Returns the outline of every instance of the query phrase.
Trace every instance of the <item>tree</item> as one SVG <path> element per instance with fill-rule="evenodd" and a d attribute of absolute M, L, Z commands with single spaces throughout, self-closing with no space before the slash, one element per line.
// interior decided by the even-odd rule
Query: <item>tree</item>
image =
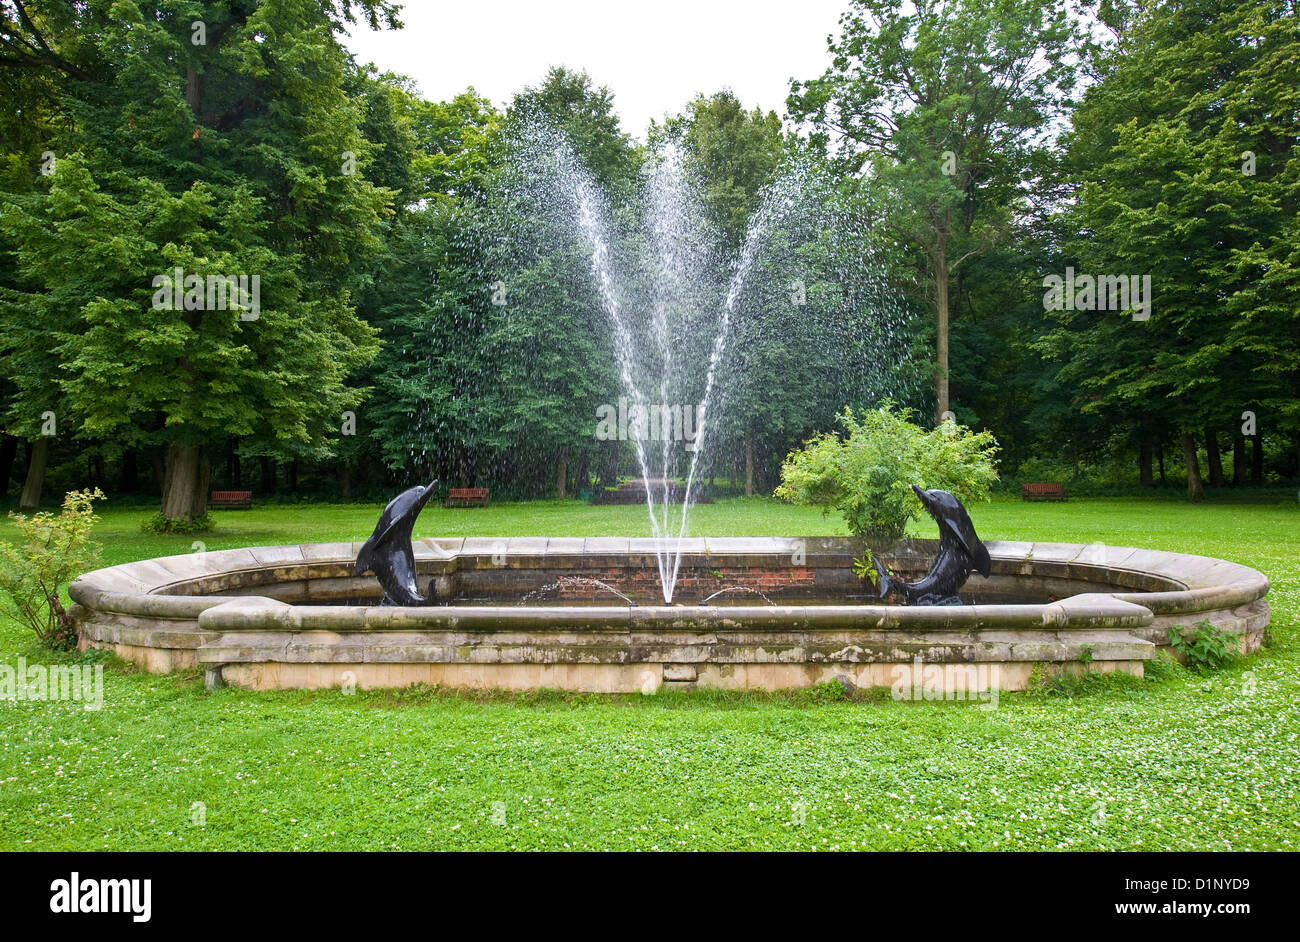
<path fill-rule="evenodd" d="M 1180 435 L 1190 499 L 1204 497 L 1197 442 L 1204 435 L 1213 483 L 1223 483 L 1217 436 L 1225 427 L 1236 430 L 1243 410 L 1258 410 L 1278 428 L 1296 435 L 1300 425 L 1296 403 L 1300 353 L 1294 316 L 1300 288 L 1296 266 L 1296 219 L 1300 209 L 1300 96 L 1296 92 L 1300 35 L 1295 6 L 1284 3 L 1241 6 L 1210 0 L 1201 3 L 1144 5 L 1116 23 L 1117 42 L 1099 61 L 1100 81 L 1086 93 L 1066 141 L 1078 200 L 1066 217 L 1075 235 L 1066 245 L 1080 273 L 1110 273 L 1150 279 L 1150 317 L 1141 321 L 1123 313 L 1065 309 L 1052 313 L 1062 324 L 1043 343 L 1063 363 L 1061 376 L 1087 393 L 1081 408 L 1129 422 L 1168 422 Z"/>
<path fill-rule="evenodd" d="M 765 190 L 787 158 L 780 120 L 774 111 L 746 110 L 733 93 L 726 89 L 708 97 L 699 95 L 682 114 L 667 118 L 662 126 L 652 123 L 649 134 L 650 144 L 675 142 L 685 151 L 702 200 L 720 237 L 721 249 L 733 255 L 740 251 L 748 228 Z M 754 492 L 755 439 L 761 430 L 781 434 L 782 407 L 792 403 L 807 408 L 812 398 L 784 396 L 780 387 L 799 374 L 791 368 L 792 332 L 781 328 L 791 314 L 787 290 L 776 290 L 736 313 L 721 396 L 727 400 L 726 408 L 715 408 L 708 420 L 716 427 L 707 433 L 716 446 L 739 443 L 744 455 L 746 496 Z M 768 277 L 750 277 L 750 285 L 775 285 L 782 277 L 770 259 L 765 259 Z M 706 349 L 697 352 L 701 360 L 711 353 Z M 800 420 L 796 434 L 807 430 Z"/>
<path fill-rule="evenodd" d="M 731 90 L 723 90 L 711 96 L 698 95 L 681 114 L 668 118 L 660 125 L 652 121 L 648 137 L 651 144 L 673 140 L 679 141 L 690 155 L 702 182 L 702 197 L 723 234 L 727 245 L 734 251 L 741 244 L 751 218 L 758 207 L 760 195 L 786 157 L 780 117 L 773 111 L 746 110 Z"/>
<path fill-rule="evenodd" d="M 595 85 L 586 71 L 573 71 L 561 66 L 551 68 L 540 85 L 527 87 L 514 98 L 507 113 L 507 120 L 517 123 L 531 116 L 540 116 L 563 132 L 581 162 L 594 176 L 597 182 L 616 201 L 626 196 L 635 182 L 641 163 L 641 155 L 629 135 L 622 130 L 613 106 L 614 96 L 608 87 Z"/>
<path fill-rule="evenodd" d="M 593 433 L 597 408 L 615 398 L 618 386 L 611 326 L 592 275 L 590 256 L 569 220 L 556 227 L 550 201 L 563 195 L 535 190 L 518 176 L 536 176 L 533 168 L 508 164 L 494 186 L 492 224 L 499 238 L 488 251 L 488 264 L 501 288 L 489 338 L 499 362 L 498 381 L 492 392 L 504 431 L 513 443 L 511 459 L 535 467 L 540 455 L 549 459 L 555 496 L 568 495 L 568 480 L 575 468 L 584 468 L 598 445 Z M 613 214 L 627 202 L 636 184 L 643 154 L 620 128 L 609 89 L 593 85 L 588 74 L 554 67 L 539 86 L 527 88 L 515 98 L 507 112 L 505 133 L 516 145 L 527 149 L 532 138 L 543 136 L 548 144 L 573 155 L 556 157 L 569 173 L 589 175 Z"/>
<path fill-rule="evenodd" d="M 855 0 L 841 19 L 841 36 L 830 42 L 832 65 L 819 79 L 793 83 L 788 105 L 792 116 L 810 122 L 819 141 L 834 145 L 842 166 L 849 172 L 868 174 L 873 185 L 888 194 L 889 223 L 899 239 L 923 254 L 921 279 L 935 318 L 935 415 L 949 411 L 949 293 L 964 264 L 1007 240 L 1017 204 L 1031 191 L 1037 156 L 1049 140 L 1045 130 L 1066 105 L 1075 78 L 1071 57 L 1080 36 L 1067 11 L 1044 0 L 951 1 Z"/>
<path fill-rule="evenodd" d="M 5 146 L 0 158 L 0 192 L 33 205 L 47 190 L 58 161 L 58 142 L 73 128 L 72 118 L 63 99 L 73 88 L 86 88 L 86 83 L 104 80 L 109 74 L 97 43 L 105 21 L 102 8 L 30 0 L 0 5 L 0 96 L 8 104 L 0 113 L 0 139 Z M 52 438 L 51 421 L 61 433 L 72 427 L 58 383 L 58 361 L 49 342 L 48 324 L 22 311 L 7 317 L 4 311 L 25 291 L 38 287 L 25 282 L 13 254 L 14 246 L 0 228 L 0 325 L 0 363 L 12 381 L 5 384 L 2 415 L 5 433 L 0 444 L 0 480 L 6 490 L 19 439 L 27 442 L 29 460 L 19 505 L 26 511 L 39 507 Z"/>
<path fill-rule="evenodd" d="M 202 517 L 207 507 L 207 445 L 233 435 L 298 456 L 325 457 L 333 448 L 329 433 L 361 395 L 346 386 L 346 378 L 375 354 L 374 333 L 357 317 L 349 296 L 359 261 L 373 250 L 389 196 L 362 175 L 369 150 L 359 131 L 359 110 L 344 92 L 347 58 L 332 34 L 348 19 L 395 23 L 391 5 L 379 0 L 286 0 L 272 5 L 241 2 L 207 8 L 198 22 L 190 2 L 163 0 L 144 13 L 132 3 L 93 3 L 97 48 L 111 77 L 101 85 L 77 84 L 65 96 L 76 127 L 66 135 L 48 195 L 6 199 L 3 230 L 15 249 L 23 289 L 6 306 L 7 316 L 44 324 L 59 363 L 57 385 L 85 431 L 166 449 L 161 513 L 168 519 Z M 246 278 L 236 302 L 220 293 L 226 278 Z"/>

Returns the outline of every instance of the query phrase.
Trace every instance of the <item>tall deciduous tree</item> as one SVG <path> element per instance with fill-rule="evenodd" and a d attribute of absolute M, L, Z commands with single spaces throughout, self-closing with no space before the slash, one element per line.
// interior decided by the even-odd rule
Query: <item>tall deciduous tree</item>
<path fill-rule="evenodd" d="M 705 203 L 728 252 L 738 252 L 763 191 L 787 157 L 779 118 L 775 112 L 746 109 L 732 92 L 725 90 L 710 96 L 697 96 L 683 113 L 650 128 L 650 141 L 675 140 L 685 149 Z M 756 437 L 766 432 L 782 441 L 787 407 L 806 412 L 815 398 L 805 395 L 783 396 L 783 381 L 798 382 L 799 370 L 791 361 L 800 338 L 783 327 L 793 303 L 784 285 L 749 308 L 735 326 L 726 386 L 728 405 L 723 420 L 716 413 L 710 418 L 718 428 L 710 436 L 742 449 L 746 495 L 754 493 Z M 765 281 L 773 285 L 781 276 L 775 275 Z M 807 299 L 806 283 L 800 301 Z"/>
<path fill-rule="evenodd" d="M 341 412 L 360 398 L 345 379 L 375 353 L 374 334 L 356 315 L 349 298 L 358 259 L 373 249 L 389 196 L 363 176 L 369 148 L 358 130 L 360 114 L 343 89 L 348 60 L 333 34 L 360 13 L 374 23 L 393 22 L 393 6 L 381 0 L 281 0 L 275 3 L 235 2 L 199 7 L 184 0 L 165 0 L 149 5 L 107 1 L 88 4 L 97 25 L 97 49 L 111 78 L 101 85 L 73 84 L 65 95 L 75 121 L 48 195 L 7 201 L 4 228 L 14 245 L 25 292 L 6 306 L 8 316 L 46 324 L 59 366 L 57 382 L 74 416 L 89 432 L 149 443 L 167 450 L 161 512 L 169 519 L 201 516 L 206 508 L 208 443 L 235 434 L 299 456 L 324 457 Z M 192 284 L 243 275 L 250 294 L 224 306 L 213 291 Z M 155 279 L 179 270 L 182 283 L 164 295 Z M 258 299 L 251 297 L 252 277 L 258 277 Z M 59 61 L 43 65 L 67 73 Z"/>
<path fill-rule="evenodd" d="M 1048 0 L 915 0 L 855 0 L 841 19 L 841 35 L 830 42 L 832 65 L 819 79 L 793 83 L 788 105 L 792 116 L 809 121 L 820 138 L 833 146 L 847 171 L 866 174 L 889 195 L 889 222 L 899 238 L 920 252 L 924 260 L 921 275 L 935 319 L 935 415 L 949 410 L 949 296 L 965 262 L 1006 241 L 1017 204 L 1031 191 L 1037 156 L 1046 143 L 1053 119 L 1063 111 L 1076 74 L 1072 58 L 1078 39 L 1077 28 L 1064 8 Z"/>
<path fill-rule="evenodd" d="M 73 129 L 73 119 L 64 97 L 75 89 L 91 89 L 91 82 L 106 81 L 110 73 L 98 46 L 106 15 L 101 6 L 62 3 L 57 0 L 11 0 L 0 4 L 0 99 L 6 102 L 0 113 L 0 193 L 32 205 L 49 189 L 61 152 L 59 142 Z M 60 435 L 73 429 L 58 382 L 59 369 L 47 328 L 31 311 L 4 318 L 4 308 L 34 286 L 25 280 L 17 264 L 12 240 L 0 229 L 0 313 L 5 329 L 0 332 L 0 365 L 7 376 L 0 407 L 5 434 L 0 442 L 0 489 L 7 488 L 19 438 L 27 442 L 28 462 L 19 504 L 24 510 L 39 507 L 51 441 L 49 416 Z"/>
<path fill-rule="evenodd" d="M 364 425 L 358 436 L 370 440 L 390 470 L 406 480 L 438 478 L 467 487 L 486 468 L 489 457 L 510 445 L 492 408 L 498 401 L 496 366 L 489 340 L 493 310 L 483 254 L 487 219 L 482 211 L 486 177 L 491 175 L 495 139 L 502 117 L 492 104 L 470 90 L 447 102 L 425 102 L 401 83 L 391 88 L 394 115 L 402 130 L 378 135 L 379 141 L 413 139 L 409 189 L 398 196 L 407 209 L 395 219 L 371 281 L 358 300 L 371 323 L 379 328 L 384 346 L 366 376 L 375 393 L 358 417 Z"/>

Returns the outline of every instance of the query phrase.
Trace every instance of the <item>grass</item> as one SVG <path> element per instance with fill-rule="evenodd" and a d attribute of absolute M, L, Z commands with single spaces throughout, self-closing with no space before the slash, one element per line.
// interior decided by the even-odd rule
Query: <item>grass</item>
<path fill-rule="evenodd" d="M 461 695 L 425 688 L 357 693 L 205 691 L 197 674 L 147 675 L 116 661 L 107 665 L 104 709 L 90 712 L 73 703 L 0 703 L 0 849 L 1052 849 L 1297 849 L 1297 771 L 1300 767 L 1300 507 L 1293 503 L 1223 506 L 1099 499 L 1056 504 L 999 502 L 974 508 L 975 525 L 986 538 L 1107 542 L 1221 556 L 1258 568 L 1272 580 L 1273 643 L 1214 675 L 1196 675 L 1174 664 L 1156 665 L 1146 680 L 1092 677 L 1066 687 L 1001 697 L 996 711 L 970 703 L 899 703 L 877 696 L 846 700 L 825 689 L 778 695 L 698 693 L 653 696 Z M 416 535 L 644 535 L 645 509 L 544 502 L 468 510 L 426 509 Z M 296 505 L 217 514 L 218 531 L 198 536 L 209 550 L 254 544 L 365 538 L 380 508 L 370 505 Z M 691 531 L 713 535 L 818 535 L 844 532 L 836 518 L 766 500 L 728 500 L 695 509 Z M 138 530 L 146 510 L 108 509 L 98 530 L 107 564 L 190 550 L 194 537 L 160 537 Z M 0 661 L 55 662 L 9 617 L 0 617 Z"/>

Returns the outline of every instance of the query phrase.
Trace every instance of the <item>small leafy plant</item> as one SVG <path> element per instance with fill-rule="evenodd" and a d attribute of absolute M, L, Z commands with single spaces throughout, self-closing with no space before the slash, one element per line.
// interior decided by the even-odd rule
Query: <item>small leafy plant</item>
<path fill-rule="evenodd" d="M 69 650 L 75 647 L 76 637 L 72 621 L 61 601 L 60 594 L 64 586 L 79 574 L 99 566 L 101 546 L 90 540 L 90 532 L 98 518 L 92 511 L 93 501 L 104 498 L 102 491 L 95 489 L 66 493 L 59 515 L 43 511 L 30 517 L 10 512 L 20 533 L 17 543 L 0 542 L 0 587 L 14 602 L 19 619 L 33 630 L 43 644 L 52 648 Z"/>
<path fill-rule="evenodd" d="M 1190 629 L 1184 626 L 1176 626 L 1170 630 L 1171 647 L 1182 656 L 1186 666 L 1196 672 L 1217 671 L 1234 659 L 1238 652 L 1238 640 L 1236 636 L 1213 625 L 1207 620 L 1203 620 Z"/>
<path fill-rule="evenodd" d="M 862 556 L 853 560 L 852 566 L 854 574 L 867 582 L 874 588 L 879 588 L 879 575 L 874 564 L 874 555 L 868 546 Z"/>
<path fill-rule="evenodd" d="M 845 686 L 838 679 L 817 683 L 811 690 L 811 698 L 815 701 L 819 702 L 840 701 L 848 698 L 849 693 Z"/>

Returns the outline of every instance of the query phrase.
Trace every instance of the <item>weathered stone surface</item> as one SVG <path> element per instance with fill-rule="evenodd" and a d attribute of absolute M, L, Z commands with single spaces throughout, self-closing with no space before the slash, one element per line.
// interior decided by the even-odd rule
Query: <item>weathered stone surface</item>
<path fill-rule="evenodd" d="M 439 559 L 445 559 L 455 557 L 462 552 L 464 538 L 422 538 L 417 540 L 413 544 L 417 558 L 424 557 Z"/>
<path fill-rule="evenodd" d="M 1267 579 L 1248 567 L 1210 558 L 1093 544 L 991 542 L 993 577 L 967 584 L 975 604 L 919 608 L 877 605 L 806 605 L 800 600 L 865 593 L 850 568 L 863 547 L 848 538 L 732 538 L 687 540 L 677 591 L 699 598 L 732 584 L 776 594 L 780 605 L 624 605 L 600 589 L 573 584 L 561 594 L 593 605 L 459 605 L 404 608 L 358 605 L 285 604 L 379 595 L 373 579 L 352 575 L 356 542 L 195 553 L 118 566 L 85 575 L 70 587 L 81 646 L 106 646 L 154 671 L 206 664 L 239 686 L 338 686 L 344 667 L 361 686 L 423 681 L 456 685 L 652 691 L 662 684 L 775 688 L 840 678 L 858 686 L 882 682 L 889 665 L 921 663 L 997 667 L 1013 690 L 1035 663 L 1072 671 L 1084 663 L 1137 673 L 1175 626 L 1205 619 L 1238 635 L 1247 652 L 1257 646 L 1268 623 Z M 659 580 L 653 564 L 654 541 L 622 538 L 427 538 L 414 544 L 421 580 L 437 579 L 440 599 L 474 592 L 508 601 L 565 573 L 599 579 L 653 602 Z M 904 540 L 878 554 L 898 570 L 924 572 L 934 551 L 934 541 Z M 1004 598 L 1027 596 L 1041 602 L 1009 605 Z"/>

